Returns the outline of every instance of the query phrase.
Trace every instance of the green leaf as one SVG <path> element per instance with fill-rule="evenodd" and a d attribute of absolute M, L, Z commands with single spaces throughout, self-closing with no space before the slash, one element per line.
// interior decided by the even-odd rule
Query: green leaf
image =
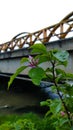
<path fill-rule="evenodd" d="M 20 63 L 23 64 L 21 63 L 28 62 L 28 58 L 24 57 L 25 58 L 22 58 Z"/>
<path fill-rule="evenodd" d="M 66 79 L 66 75 L 65 71 L 59 68 L 57 68 L 55 69 L 57 77 L 56 76 L 56 81 L 58 84 L 58 82 Z"/>
<path fill-rule="evenodd" d="M 53 56 L 58 60 L 62 62 L 64 62 L 68 60 L 69 54 L 67 51 L 59 51 L 55 53 L 53 53 Z"/>
<path fill-rule="evenodd" d="M 44 63 L 42 62 L 46 62 L 50 59 L 45 55 L 40 55 L 36 57 L 38 58 L 36 59 L 39 59 L 39 64 Z"/>
<path fill-rule="evenodd" d="M 11 76 L 9 81 L 8 84 L 8 90 L 10 86 L 14 80 L 17 76 L 19 74 L 25 69 L 28 67 L 26 66 L 21 66 L 21 67 L 17 69 L 15 73 Z"/>
<path fill-rule="evenodd" d="M 51 112 L 55 115 L 61 110 L 62 106 L 62 104 L 60 100 L 59 99 L 55 99 L 50 105 Z"/>
<path fill-rule="evenodd" d="M 68 125 L 65 123 L 68 123 L 68 119 L 64 118 L 61 118 L 59 119 L 60 123 L 60 128 L 62 125 L 62 128 L 65 124 Z M 63 128 L 63 130 L 64 130 L 64 129 Z"/>
<path fill-rule="evenodd" d="M 40 104 L 42 106 L 49 106 L 49 102 L 47 101 L 41 101 Z"/>
<path fill-rule="evenodd" d="M 66 73 L 66 77 L 70 79 L 73 79 L 73 74 L 71 73 Z"/>
<path fill-rule="evenodd" d="M 32 80 L 33 84 L 38 85 L 36 86 L 40 85 L 41 79 L 36 78 L 38 79 L 32 78 Z"/>
<path fill-rule="evenodd" d="M 53 75 L 51 74 L 47 74 L 46 72 L 46 76 L 50 82 L 53 81 Z"/>
<path fill-rule="evenodd" d="M 59 61 L 58 62 L 57 66 L 62 66 L 67 67 L 68 61 L 68 60 L 63 62 Z"/>
<path fill-rule="evenodd" d="M 40 67 L 34 67 L 36 68 L 32 68 L 31 71 L 30 69 L 28 74 L 29 76 L 32 80 L 34 84 L 39 85 L 41 80 L 43 79 L 45 75 L 45 71 Z"/>
<path fill-rule="evenodd" d="M 31 45 L 32 53 L 40 53 L 44 54 L 48 52 L 47 51 L 46 47 L 42 44 L 41 43 L 39 44 L 34 44 L 32 47 Z"/>
<path fill-rule="evenodd" d="M 55 70 L 57 75 L 62 75 L 66 76 L 66 74 L 64 70 L 59 68 L 56 68 Z"/>
<path fill-rule="evenodd" d="M 45 115 L 45 117 L 49 117 L 51 115 L 51 111 L 49 110 L 48 110 Z"/>

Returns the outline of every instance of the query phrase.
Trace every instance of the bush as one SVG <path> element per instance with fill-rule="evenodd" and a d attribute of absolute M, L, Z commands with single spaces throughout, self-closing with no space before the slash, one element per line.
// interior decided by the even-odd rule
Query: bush
<path fill-rule="evenodd" d="M 15 129 L 16 130 L 36 130 L 34 127 L 34 122 L 33 124 L 30 120 L 26 119 L 22 120 L 24 119 L 19 119 L 21 120 L 16 121 L 14 125 Z"/>
<path fill-rule="evenodd" d="M 3 116 L 5 115 L 2 116 L 1 114 L 0 119 L 0 130 L 51 130 L 49 129 L 54 130 L 53 127 L 52 125 L 51 127 L 51 122 L 49 117 L 44 118 L 46 117 L 40 117 L 39 115 L 32 113 L 26 113 L 28 114 L 18 115 L 7 115 Z"/>
<path fill-rule="evenodd" d="M 0 130 L 15 130 L 14 126 L 12 126 L 14 125 L 9 122 L 6 122 L 1 125 L 0 126 Z"/>

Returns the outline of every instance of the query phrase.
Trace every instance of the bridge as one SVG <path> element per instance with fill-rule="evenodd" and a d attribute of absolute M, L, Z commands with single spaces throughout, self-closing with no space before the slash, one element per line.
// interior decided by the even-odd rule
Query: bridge
<path fill-rule="evenodd" d="M 73 61 L 73 12 L 72 12 L 69 14 L 58 23 L 48 27 L 42 29 L 38 31 L 32 33 L 28 32 L 23 32 L 15 36 L 9 41 L 5 43 L 1 44 L 0 45 L 0 73 L 5 73 L 10 74 L 14 73 L 19 66 L 20 66 L 20 62 L 21 58 L 26 57 L 29 55 L 30 55 L 30 50 L 28 48 L 34 44 L 39 42 L 40 43 L 44 44 L 47 48 L 48 50 L 56 48 L 59 49 L 63 50 L 67 50 L 70 54 L 68 67 L 63 69 L 67 70 L 65 71 L 73 72 L 73 65 L 72 67 Z M 24 72 L 22 72 L 23 76 L 25 74 L 27 74 L 27 69 L 24 74 Z"/>
<path fill-rule="evenodd" d="M 50 90 L 49 88 L 52 84 L 48 82 L 42 84 L 42 81 L 39 87 L 34 86 L 29 78 L 28 79 L 27 72 L 29 70 L 27 70 L 17 77 L 10 88 L 10 92 L 9 94 L 7 90 L 7 95 L 5 97 L 6 92 L 4 91 L 3 93 L 3 88 L 7 88 L 10 75 L 14 73 L 19 66 L 20 68 L 20 62 L 21 58 L 25 57 L 29 57 L 27 56 L 30 55 L 31 49 L 30 51 L 29 47 L 38 42 L 44 44 L 47 48 L 48 50 L 56 48 L 62 50 L 66 50 L 70 53 L 68 67 L 63 69 L 65 69 L 65 70 L 72 73 L 73 71 L 73 12 L 72 12 L 69 14 L 58 23 L 48 27 L 42 29 L 38 31 L 32 33 L 28 32 L 23 32 L 15 36 L 9 41 L 0 45 L 0 90 L 2 87 L 2 90 L 0 94 L 1 95 L 0 104 L 0 111 L 2 107 L 7 113 L 8 111 L 8 110 L 12 112 L 25 111 L 23 112 L 30 111 L 34 111 L 34 110 L 39 113 L 40 112 L 44 113 L 44 109 L 40 108 L 39 103 L 40 101 L 45 100 L 48 98 L 55 99 L 53 98 L 58 98 L 58 94 L 57 96 L 56 94 L 51 92 L 51 88 Z M 19 93 L 19 96 L 18 98 L 17 96 Z M 20 96 L 20 94 L 25 96 Z M 43 66 L 45 66 L 44 63 Z M 10 95 L 14 94 L 11 96 Z M 16 93 L 16 96 L 14 96 L 15 95 Z M 4 99 L 3 97 L 4 94 Z M 11 93 L 12 90 L 12 94 Z M 13 92 L 14 90 L 14 93 Z"/>

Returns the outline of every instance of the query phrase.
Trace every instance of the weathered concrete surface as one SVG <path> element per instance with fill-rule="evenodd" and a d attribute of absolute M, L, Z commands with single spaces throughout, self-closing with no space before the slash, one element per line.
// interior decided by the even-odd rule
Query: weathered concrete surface
<path fill-rule="evenodd" d="M 19 66 L 20 68 L 20 61 L 22 57 L 28 57 L 26 56 L 30 55 L 31 50 L 28 49 L 28 48 L 25 48 L 17 50 L 13 51 L 5 52 L 0 53 L 0 72 L 5 73 L 14 73 Z M 68 63 L 69 61 L 67 68 L 64 68 L 64 70 L 65 70 L 72 73 L 73 71 L 73 36 L 72 38 L 64 39 L 65 40 L 60 40 L 52 42 L 46 43 L 45 45 L 47 48 L 47 50 L 53 49 L 56 48 L 54 49 L 67 50 L 68 51 L 70 55 L 69 58 Z M 23 74 L 27 74 L 27 71 L 29 70 L 27 70 L 22 73 Z M 46 64 L 46 65 L 43 64 L 44 67 L 46 67 L 47 63 Z"/>
<path fill-rule="evenodd" d="M 47 43 L 46 44 L 48 50 L 56 48 L 62 50 L 69 50 L 67 51 L 73 50 L 73 37 L 65 39 L 63 39 L 51 42 Z"/>
<path fill-rule="evenodd" d="M 26 48 L 23 49 L 12 51 L 0 53 L 0 72 L 7 73 L 14 73 L 19 66 L 20 68 L 20 62 L 21 58 L 22 58 L 29 55 L 29 53 L 28 49 L 24 49 Z"/>

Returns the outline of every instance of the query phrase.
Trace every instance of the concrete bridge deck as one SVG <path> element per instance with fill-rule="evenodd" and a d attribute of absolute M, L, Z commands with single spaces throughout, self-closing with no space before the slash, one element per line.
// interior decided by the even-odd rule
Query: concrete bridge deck
<path fill-rule="evenodd" d="M 14 73 L 19 66 L 20 68 L 20 62 L 21 58 L 25 57 L 29 57 L 27 56 L 30 55 L 31 50 L 28 48 L 21 48 L 23 49 L 12 50 L 14 51 L 4 52 L 0 53 L 0 72 L 3 73 Z M 57 49 L 63 50 L 67 50 L 69 53 L 70 54 L 69 59 L 69 63 L 67 68 L 64 68 L 65 70 L 69 72 L 73 72 L 73 37 L 65 39 L 64 39 L 51 42 L 49 42 L 45 43 L 45 47 L 46 46 L 48 50 L 56 48 Z M 21 74 L 27 74 L 27 69 L 26 71 Z"/>

